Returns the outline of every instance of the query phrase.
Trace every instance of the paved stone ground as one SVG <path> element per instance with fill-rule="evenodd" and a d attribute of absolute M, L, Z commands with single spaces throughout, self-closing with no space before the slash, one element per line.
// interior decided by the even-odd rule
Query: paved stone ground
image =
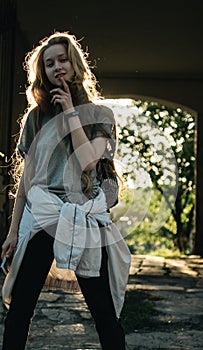
<path fill-rule="evenodd" d="M 161 257 L 143 256 L 134 256 L 131 269 L 128 288 L 135 288 L 138 290 L 147 292 L 149 295 L 153 295 L 155 307 L 159 314 L 154 318 L 163 321 L 164 325 L 153 331 L 149 329 L 141 331 L 135 331 L 134 333 L 127 335 L 127 348 L 131 350 L 160 349 L 190 350 L 194 349 L 203 350 L 203 339 L 202 335 L 203 327 L 203 259 L 193 256 L 177 259 L 166 259 Z"/>
<path fill-rule="evenodd" d="M 156 329 L 150 329 L 134 330 L 134 332 L 126 336 L 127 350 L 132 350 L 171 349 L 182 350 L 203 349 L 203 259 L 196 256 L 192 256 L 176 259 L 168 259 L 160 257 L 133 255 L 131 269 L 129 278 L 128 289 L 135 289 L 146 292 L 154 297 L 155 308 L 159 312 L 153 317 L 163 322 L 163 326 L 160 326 Z M 84 350 L 101 349 L 99 343 L 92 319 L 80 292 L 74 293 L 67 293 L 56 290 L 54 291 L 43 290 L 39 299 L 31 327 L 27 350 L 47 349 L 52 350 L 66 349 L 71 350 Z M 2 339 L 3 327 L 3 319 L 5 311 L 0 304 L 0 339 Z M 3 277 L 1 273 L 0 280 L 0 288 L 2 284 Z"/>

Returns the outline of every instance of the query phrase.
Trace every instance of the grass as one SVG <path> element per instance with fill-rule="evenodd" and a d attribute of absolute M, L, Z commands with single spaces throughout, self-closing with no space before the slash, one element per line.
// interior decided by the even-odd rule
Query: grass
<path fill-rule="evenodd" d="M 141 255 L 147 255 L 158 256 L 166 258 L 179 258 L 187 256 L 188 256 L 192 253 L 188 250 L 187 252 L 183 253 L 181 253 L 178 249 L 174 248 L 168 248 L 164 246 L 159 247 L 155 249 L 147 249 L 144 247 L 144 243 L 141 247 L 131 244 L 128 244 L 128 243 L 127 239 L 126 241 L 130 250 L 132 254 Z"/>
<path fill-rule="evenodd" d="M 153 328 L 161 325 L 160 321 L 156 320 L 155 317 L 158 313 L 155 308 L 153 301 L 155 297 L 140 291 L 135 290 L 131 290 L 126 292 L 126 296 L 121 316 L 122 320 L 122 324 L 124 328 L 126 334 L 145 328 Z"/>
<path fill-rule="evenodd" d="M 178 258 L 183 257 L 186 255 L 182 253 L 179 253 L 181 252 L 177 249 L 160 248 L 158 249 L 157 250 L 148 252 L 147 255 L 158 256 L 168 258 Z"/>

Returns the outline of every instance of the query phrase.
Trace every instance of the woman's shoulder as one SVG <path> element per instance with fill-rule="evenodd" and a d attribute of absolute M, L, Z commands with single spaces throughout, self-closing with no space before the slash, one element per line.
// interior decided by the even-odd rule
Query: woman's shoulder
<path fill-rule="evenodd" d="M 32 107 L 28 109 L 27 110 L 23 117 L 24 121 L 30 121 L 34 119 L 37 114 L 38 112 L 39 114 L 39 107 L 37 106 L 33 107 Z"/>
<path fill-rule="evenodd" d="M 27 115 L 30 119 L 36 117 L 36 116 L 40 111 L 40 110 L 39 106 L 34 106 L 36 107 L 33 107 L 29 110 Z"/>
<path fill-rule="evenodd" d="M 99 102 L 101 103 L 95 103 L 95 114 L 96 118 L 97 118 L 102 122 L 109 122 L 107 123 L 115 124 L 115 120 L 113 110 L 108 106 L 103 103 Z"/>

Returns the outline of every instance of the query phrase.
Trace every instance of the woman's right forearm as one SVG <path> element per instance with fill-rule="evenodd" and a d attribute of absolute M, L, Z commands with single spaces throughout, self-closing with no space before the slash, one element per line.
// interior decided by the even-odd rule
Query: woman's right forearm
<path fill-rule="evenodd" d="M 2 246 L 1 259 L 5 258 L 3 257 L 9 258 L 12 254 L 15 251 L 18 239 L 18 230 L 21 219 L 25 204 L 26 197 L 25 193 L 24 184 L 24 176 L 23 174 L 20 180 L 18 188 L 14 205 L 13 209 L 12 218 L 8 234 Z"/>
<path fill-rule="evenodd" d="M 23 212 L 25 204 L 26 198 L 24 184 L 24 173 L 23 173 L 20 180 L 16 196 L 13 209 L 12 218 L 9 231 L 9 235 L 17 235 L 19 226 Z"/>

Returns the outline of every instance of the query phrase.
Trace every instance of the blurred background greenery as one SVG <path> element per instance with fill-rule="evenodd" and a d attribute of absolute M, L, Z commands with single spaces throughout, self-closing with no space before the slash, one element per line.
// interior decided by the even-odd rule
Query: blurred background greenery
<path fill-rule="evenodd" d="M 174 108 L 152 101 L 137 101 L 129 99 L 108 100 L 114 112 L 118 129 L 118 145 L 116 162 L 118 172 L 122 179 L 119 204 L 111 210 L 111 218 L 119 227 L 129 246 L 132 253 L 141 254 L 148 254 L 168 256 L 178 256 L 192 253 L 194 244 L 195 186 L 195 117 L 180 108 Z"/>

